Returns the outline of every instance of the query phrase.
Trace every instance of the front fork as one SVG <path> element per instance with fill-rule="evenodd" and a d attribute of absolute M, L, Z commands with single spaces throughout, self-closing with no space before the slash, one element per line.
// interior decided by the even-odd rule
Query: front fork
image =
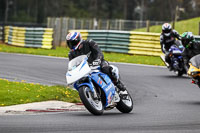
<path fill-rule="evenodd" d="M 74 84 L 74 88 L 76 88 L 76 90 L 80 90 L 78 89 L 82 86 L 88 86 L 93 94 L 94 99 L 97 99 L 98 97 L 96 92 L 95 87 L 90 77 L 88 77 L 88 81 L 84 83 L 80 83 L 80 85 L 78 82 Z"/>
<path fill-rule="evenodd" d="M 98 98 L 94 85 L 91 79 L 92 78 L 89 78 L 89 82 L 91 85 L 90 89 L 91 89 L 92 92 L 95 99 Z"/>

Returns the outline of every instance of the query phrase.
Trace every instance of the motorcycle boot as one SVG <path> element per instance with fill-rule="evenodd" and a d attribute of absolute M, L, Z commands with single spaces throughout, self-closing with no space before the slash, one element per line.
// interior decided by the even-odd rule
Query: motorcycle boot
<path fill-rule="evenodd" d="M 118 81 L 116 84 L 117 88 L 119 88 L 120 91 L 125 91 L 126 90 L 126 86 L 119 80 Z"/>
<path fill-rule="evenodd" d="M 125 85 L 119 80 L 119 71 L 117 67 L 116 66 L 110 65 L 112 69 L 111 68 L 111 72 L 112 78 L 111 78 L 116 87 L 119 88 L 120 91 L 125 91 L 126 89 Z"/>

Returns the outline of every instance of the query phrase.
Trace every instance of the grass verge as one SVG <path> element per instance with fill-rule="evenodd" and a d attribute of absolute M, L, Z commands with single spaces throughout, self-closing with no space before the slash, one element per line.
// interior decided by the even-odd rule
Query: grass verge
<path fill-rule="evenodd" d="M 144 64 L 151 65 L 164 66 L 164 64 L 162 60 L 161 61 L 160 57 L 153 56 L 149 56 L 135 55 L 124 54 L 112 53 L 108 54 L 110 53 L 104 53 L 104 57 L 107 61 L 116 62 L 130 63 L 139 64 Z"/>
<path fill-rule="evenodd" d="M 54 56 L 59 57 L 68 57 L 68 55 L 69 49 L 61 47 L 57 47 L 56 49 L 52 49 L 48 50 L 49 49 L 31 48 L 27 48 L 11 46 L 3 44 L 0 44 L 0 52 L 17 53 L 31 54 L 38 55 Z M 130 55 L 126 54 L 114 53 L 104 53 L 104 56 L 107 61 L 114 62 L 118 62 L 131 63 L 140 64 L 157 65 L 164 65 L 164 64 L 160 58 L 161 57 L 150 56 Z"/>
<path fill-rule="evenodd" d="M 19 104 L 23 104 L 27 103 L 44 101 L 51 100 L 56 100 L 70 102 L 75 103 L 80 102 L 80 99 L 77 91 L 67 88 L 63 86 L 48 86 L 30 83 L 25 83 L 25 81 L 17 82 L 12 82 L 5 79 L 0 79 L 0 107 L 2 106 L 6 106 Z"/>
<path fill-rule="evenodd" d="M 194 18 L 186 20 L 179 21 L 175 23 L 175 29 L 180 33 L 178 34 L 182 34 L 184 32 L 189 31 L 193 32 L 194 35 L 198 35 L 199 33 L 199 27 L 200 17 L 195 17 L 197 18 Z M 150 28 L 150 32 L 161 33 L 161 25 L 157 25 L 155 26 L 151 26 Z M 139 31 L 146 32 L 146 28 L 143 28 L 134 30 L 135 31 Z"/>
<path fill-rule="evenodd" d="M 64 48 L 60 47 L 58 47 L 55 49 L 50 49 L 34 48 L 29 48 L 19 47 L 8 45 L 1 43 L 0 44 L 0 52 L 15 53 L 29 54 L 40 55 L 52 56 L 61 57 L 68 57 L 68 55 L 69 49 Z"/>

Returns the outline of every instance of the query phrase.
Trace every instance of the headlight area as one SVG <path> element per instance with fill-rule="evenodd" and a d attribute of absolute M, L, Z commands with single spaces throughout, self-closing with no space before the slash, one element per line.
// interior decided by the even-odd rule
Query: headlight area
<path fill-rule="evenodd" d="M 198 76 L 200 73 L 199 71 L 193 71 L 189 73 L 191 74 L 189 75 L 194 76 Z"/>

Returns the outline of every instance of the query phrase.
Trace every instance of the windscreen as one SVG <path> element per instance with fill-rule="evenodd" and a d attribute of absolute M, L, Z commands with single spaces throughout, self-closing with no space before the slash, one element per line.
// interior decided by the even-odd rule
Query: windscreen
<path fill-rule="evenodd" d="M 190 62 L 194 67 L 199 68 L 200 68 L 200 54 L 198 55 L 197 55 L 191 58 L 190 61 Z"/>
<path fill-rule="evenodd" d="M 77 67 L 79 64 L 80 66 L 80 64 L 83 60 L 87 58 L 87 56 L 86 55 L 83 55 L 79 56 L 71 60 L 68 65 L 68 70 L 70 71 Z"/>

